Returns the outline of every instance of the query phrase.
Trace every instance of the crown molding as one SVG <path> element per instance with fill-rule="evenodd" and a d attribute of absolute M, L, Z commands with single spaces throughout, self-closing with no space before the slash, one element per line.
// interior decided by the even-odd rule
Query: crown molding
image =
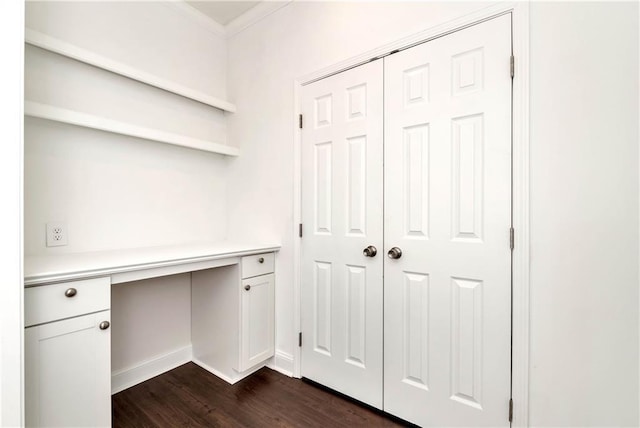
<path fill-rule="evenodd" d="M 160 3 L 179 12 L 184 16 L 196 23 L 211 33 L 219 37 L 225 38 L 229 38 L 244 30 L 277 11 L 289 5 L 294 0 L 272 1 L 263 1 L 236 18 L 230 22 L 225 26 L 217 22 L 213 19 L 190 5 L 184 0 L 171 0 Z"/>
<path fill-rule="evenodd" d="M 183 0 L 163 2 L 160 4 L 162 4 L 179 12 L 189 19 L 214 35 L 224 38 L 226 37 L 226 31 L 225 27 L 190 5 Z"/>
<path fill-rule="evenodd" d="M 263 1 L 236 18 L 225 26 L 226 33 L 226 37 L 229 38 L 235 35 L 277 11 L 291 4 L 293 0 L 286 0 L 284 1 Z"/>

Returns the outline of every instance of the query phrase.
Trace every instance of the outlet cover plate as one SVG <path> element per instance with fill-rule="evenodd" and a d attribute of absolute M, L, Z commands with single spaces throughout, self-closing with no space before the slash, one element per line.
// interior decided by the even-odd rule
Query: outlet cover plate
<path fill-rule="evenodd" d="M 50 222 L 46 224 L 46 246 L 49 247 L 60 246 L 64 246 L 68 244 L 68 236 L 66 224 L 65 222 L 61 222 Z"/>

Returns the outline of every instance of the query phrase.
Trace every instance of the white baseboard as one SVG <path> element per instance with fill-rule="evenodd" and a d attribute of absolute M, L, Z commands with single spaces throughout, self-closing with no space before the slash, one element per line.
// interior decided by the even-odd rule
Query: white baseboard
<path fill-rule="evenodd" d="M 246 371 L 235 375 L 231 377 L 217 370 L 205 363 L 193 357 L 192 362 L 232 385 L 243 379 L 248 376 L 261 369 L 264 365 L 260 364 Z"/>
<path fill-rule="evenodd" d="M 293 356 L 289 354 L 282 351 L 276 351 L 275 355 L 272 359 L 267 366 L 268 367 L 285 375 L 293 378 L 293 366 L 294 368 Z"/>
<path fill-rule="evenodd" d="M 115 394 L 189 362 L 192 362 L 210 372 L 230 384 L 234 384 L 264 367 L 264 364 L 260 364 L 242 373 L 235 373 L 231 376 L 221 372 L 193 357 L 192 346 L 187 346 L 164 355 L 158 356 L 132 367 L 112 373 L 111 380 L 111 393 Z M 288 376 L 291 376 L 291 369 L 293 366 L 293 359 L 289 354 L 283 353 L 277 353 L 276 355 L 267 366 Z"/>
<path fill-rule="evenodd" d="M 230 377 L 217 370 L 203 362 L 193 357 L 192 361 L 193 363 L 210 372 L 228 383 L 232 384 L 236 383 L 239 379 Z"/>
<path fill-rule="evenodd" d="M 183 348 L 178 349 L 167 354 L 159 356 L 141 363 L 138 365 L 116 372 L 112 372 L 111 383 L 111 393 L 115 394 L 137 384 L 145 381 L 172 369 L 189 362 L 192 360 L 192 346 L 190 345 Z"/>

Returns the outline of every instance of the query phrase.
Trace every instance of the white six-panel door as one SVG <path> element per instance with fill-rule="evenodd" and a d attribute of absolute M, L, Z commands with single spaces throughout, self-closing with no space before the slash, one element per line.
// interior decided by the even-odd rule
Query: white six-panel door
<path fill-rule="evenodd" d="M 304 231 L 301 250 L 302 375 L 421 426 L 508 426 L 508 405 L 510 394 L 511 280 L 511 253 L 508 236 L 511 223 L 511 26 L 510 15 L 504 15 L 305 86 L 301 95 L 305 124 L 302 133 L 302 215 Z M 376 257 L 364 257 L 363 250 L 370 244 L 378 249 Z M 386 257 L 391 248 L 402 250 L 399 259 Z"/>
<path fill-rule="evenodd" d="M 398 53 L 385 58 L 385 248 L 398 247 L 403 251 L 399 259 L 385 258 L 384 407 L 388 412 L 423 426 L 508 426 L 508 403 L 510 395 L 511 273 L 510 227 L 511 223 L 511 80 L 510 72 L 511 28 L 510 15 L 505 15 Z"/>
<path fill-rule="evenodd" d="M 302 375 L 378 408 L 382 408 L 383 310 L 382 267 L 383 205 L 383 84 L 382 61 L 376 61 L 305 86 L 302 95 L 302 105 L 305 122 L 302 134 L 302 214 L 304 233 L 301 250 Z M 363 250 L 369 246 L 377 247 L 378 253 L 375 257 L 364 257 Z"/>

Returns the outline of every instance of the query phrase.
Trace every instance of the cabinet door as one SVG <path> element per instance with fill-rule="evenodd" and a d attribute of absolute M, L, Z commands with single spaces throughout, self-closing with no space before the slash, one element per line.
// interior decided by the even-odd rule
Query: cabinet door
<path fill-rule="evenodd" d="M 31 327 L 25 329 L 25 386 L 26 426 L 90 426 L 95 427 L 111 425 L 110 356 L 110 328 L 101 329 L 100 324 L 105 321 L 110 322 L 110 310 Z"/>
<path fill-rule="evenodd" d="M 239 367 L 240 371 L 244 371 L 274 355 L 274 275 L 270 274 L 242 280 L 240 348 L 240 358 Z"/>

